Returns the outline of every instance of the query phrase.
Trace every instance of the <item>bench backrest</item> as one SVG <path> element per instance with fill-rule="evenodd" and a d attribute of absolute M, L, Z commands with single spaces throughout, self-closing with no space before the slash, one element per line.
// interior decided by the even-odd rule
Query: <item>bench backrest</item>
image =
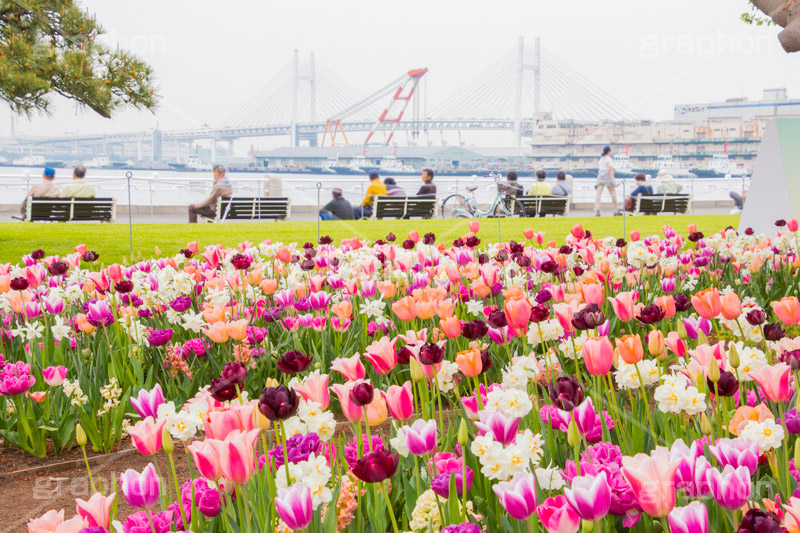
<path fill-rule="evenodd" d="M 516 198 L 523 206 L 525 210 L 525 216 L 533 217 L 539 214 L 563 216 L 567 214 L 570 199 L 569 197 L 549 196 L 517 196 Z"/>
<path fill-rule="evenodd" d="M 35 198 L 29 197 L 27 202 L 26 215 L 26 221 L 52 221 L 57 222 L 80 221 L 105 221 L 112 222 L 116 216 L 115 198 Z"/>
<path fill-rule="evenodd" d="M 285 220 L 289 218 L 291 202 L 289 197 L 235 197 L 231 198 L 219 198 L 217 208 L 216 220 L 257 220 L 276 219 Z"/>
<path fill-rule="evenodd" d="M 372 219 L 397 218 L 421 218 L 426 219 L 434 217 L 436 209 L 437 201 L 436 197 L 432 196 L 412 196 L 408 197 L 398 196 L 378 196 L 374 199 Z"/>
<path fill-rule="evenodd" d="M 661 213 L 665 212 L 676 213 L 686 213 L 690 210 L 691 202 L 691 196 L 687 194 L 656 194 L 654 195 L 641 195 L 637 196 L 636 209 L 636 213 Z"/>

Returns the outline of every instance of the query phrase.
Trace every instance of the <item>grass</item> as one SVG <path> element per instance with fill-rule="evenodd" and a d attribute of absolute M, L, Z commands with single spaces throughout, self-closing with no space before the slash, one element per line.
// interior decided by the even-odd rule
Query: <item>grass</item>
<path fill-rule="evenodd" d="M 317 222 L 267 222 L 263 223 L 188 224 L 133 224 L 133 248 L 135 256 L 152 257 L 157 246 L 164 255 L 171 256 L 192 241 L 197 241 L 201 247 L 211 244 L 233 245 L 245 241 L 259 242 L 269 239 L 276 242 L 317 242 Z M 0 228 L 0 262 L 18 262 L 22 256 L 36 249 L 44 249 L 46 253 L 63 255 L 72 252 L 77 244 L 83 244 L 100 254 L 102 263 L 121 262 L 130 256 L 129 227 L 124 224 L 41 224 L 1 223 Z M 730 225 L 736 227 L 740 218 L 735 215 L 707 215 L 703 216 L 666 216 L 632 217 L 582 218 L 511 219 L 499 220 L 502 240 L 523 240 L 522 231 L 527 228 L 546 232 L 546 239 L 562 240 L 573 225 L 580 223 L 598 238 L 610 236 L 627 238 L 631 230 L 639 230 L 643 236 L 661 233 L 662 226 L 669 224 L 684 233 L 688 224 L 695 223 L 699 230 L 707 234 L 720 230 Z M 389 232 L 395 233 L 399 240 L 405 239 L 409 231 L 416 230 L 421 234 L 434 231 L 439 241 L 450 242 L 468 231 L 466 220 L 381 220 L 375 221 L 321 222 L 319 234 L 331 236 L 337 244 L 343 238 L 357 237 L 373 240 L 385 237 Z M 486 242 L 496 242 L 498 238 L 498 219 L 482 219 L 479 236 Z"/>

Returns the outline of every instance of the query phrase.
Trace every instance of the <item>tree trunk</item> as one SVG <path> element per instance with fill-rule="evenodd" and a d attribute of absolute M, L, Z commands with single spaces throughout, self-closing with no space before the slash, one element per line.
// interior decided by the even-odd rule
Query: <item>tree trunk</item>
<path fill-rule="evenodd" d="M 796 52 L 800 51 L 800 5 L 797 0 L 750 0 L 752 4 L 766 15 L 770 17 L 774 23 L 784 29 L 778 35 L 779 40 L 786 52 Z"/>

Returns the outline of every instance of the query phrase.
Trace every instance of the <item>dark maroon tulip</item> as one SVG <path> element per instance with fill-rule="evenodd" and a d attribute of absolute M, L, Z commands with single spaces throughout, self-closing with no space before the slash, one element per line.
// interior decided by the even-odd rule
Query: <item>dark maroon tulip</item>
<path fill-rule="evenodd" d="M 703 239 L 704 237 L 703 233 L 698 231 L 699 232 L 694 232 L 688 235 L 687 239 L 692 242 L 697 242 Z"/>
<path fill-rule="evenodd" d="M 468 236 L 465 242 L 466 246 L 471 247 L 469 248 L 474 248 L 480 245 L 481 241 L 481 239 L 476 236 Z"/>
<path fill-rule="evenodd" d="M 333 240 L 330 236 L 324 235 L 325 236 L 321 236 L 319 240 L 319 244 L 323 245 L 327 245 L 332 244 Z"/>
<path fill-rule="evenodd" d="M 532 307 L 529 321 L 532 323 L 537 323 L 545 321 L 549 319 L 550 315 L 550 311 L 547 305 L 541 304 Z"/>
<path fill-rule="evenodd" d="M 408 364 L 410 359 L 412 355 L 411 351 L 405 346 L 402 347 L 396 350 L 396 356 L 399 364 Z"/>
<path fill-rule="evenodd" d="M 665 311 L 658 305 L 649 305 L 643 307 L 640 311 L 639 315 L 635 317 L 642 323 L 650 325 L 659 322 L 665 318 Z"/>
<path fill-rule="evenodd" d="M 399 455 L 394 455 L 389 449 L 379 449 L 358 459 L 352 469 L 353 474 L 364 482 L 371 483 L 378 483 L 390 478 L 396 473 L 399 462 Z"/>
<path fill-rule="evenodd" d="M 796 371 L 800 369 L 800 350 L 792 350 L 790 351 L 785 351 L 779 356 L 779 360 L 789 365 L 792 371 Z"/>
<path fill-rule="evenodd" d="M 781 519 L 777 514 L 771 511 L 764 511 L 754 508 L 748 510 L 744 515 L 741 522 L 736 530 L 737 533 L 782 533 L 788 531 L 781 524 Z"/>
<path fill-rule="evenodd" d="M 763 331 L 765 339 L 769 341 L 778 341 L 784 337 L 785 337 L 785 331 L 781 324 L 776 323 L 774 324 L 768 324 L 763 325 Z"/>
<path fill-rule="evenodd" d="M 45 257 L 46 254 L 45 254 L 44 250 L 40 249 L 38 249 L 31 252 L 30 256 L 37 261 Z"/>
<path fill-rule="evenodd" d="M 501 310 L 496 310 L 491 312 L 487 318 L 487 321 L 490 326 L 496 329 L 501 328 L 507 326 L 507 319 L 504 312 Z"/>
<path fill-rule="evenodd" d="M 436 239 L 435 234 L 431 232 L 430 233 L 426 233 L 423 237 L 423 244 L 428 245 L 432 245 L 435 243 Z"/>
<path fill-rule="evenodd" d="M 297 350 L 293 350 L 283 354 L 277 364 L 278 371 L 288 374 L 293 374 L 301 372 L 307 369 L 310 365 L 313 359 L 312 357 Z"/>
<path fill-rule="evenodd" d="M 745 235 L 752 236 L 754 233 L 754 229 L 751 227 L 747 227 L 745 230 Z"/>
<path fill-rule="evenodd" d="M 553 260 L 549 260 L 541 263 L 540 268 L 541 271 L 547 273 L 551 273 L 555 272 L 558 268 L 558 264 Z"/>
<path fill-rule="evenodd" d="M 552 293 L 547 289 L 542 289 L 537 292 L 535 298 L 536 304 L 542 304 L 546 303 L 552 299 Z"/>
<path fill-rule="evenodd" d="M 95 262 L 99 258 L 99 254 L 97 252 L 93 251 L 86 251 L 82 256 L 82 260 L 85 262 Z"/>
<path fill-rule="evenodd" d="M 620 238 L 616 240 L 615 246 L 618 248 L 624 248 L 627 244 L 627 243 L 624 238 Z"/>
<path fill-rule="evenodd" d="M 55 261 L 48 266 L 48 270 L 51 275 L 58 276 L 65 274 L 68 270 L 68 266 L 64 262 L 60 261 Z"/>
<path fill-rule="evenodd" d="M 122 280 L 114 284 L 116 292 L 123 294 L 129 293 L 133 291 L 134 286 L 133 282 L 128 280 Z"/>
<path fill-rule="evenodd" d="M 509 255 L 507 251 L 505 250 L 499 250 L 495 257 L 495 261 L 501 263 L 506 261 L 509 259 Z"/>
<path fill-rule="evenodd" d="M 426 343 L 421 348 L 419 352 L 419 362 L 428 365 L 441 363 L 444 356 L 443 348 L 437 344 L 431 343 Z"/>
<path fill-rule="evenodd" d="M 717 387 L 719 396 L 726 397 L 733 396 L 738 390 L 739 383 L 734 374 L 728 371 L 720 371 L 720 378 L 716 385 Z M 713 393 L 715 389 L 713 382 L 709 379 L 707 379 L 707 383 L 709 390 Z"/>
<path fill-rule="evenodd" d="M 482 253 L 478 255 L 478 262 L 480 265 L 484 265 L 485 264 L 489 261 L 489 257 L 486 254 Z"/>
<path fill-rule="evenodd" d="M 753 309 L 745 314 L 745 318 L 750 325 L 754 326 L 758 326 L 762 324 L 766 321 L 767 316 L 764 310 L 758 309 Z"/>
<path fill-rule="evenodd" d="M 297 393 L 284 385 L 276 387 L 268 387 L 263 390 L 259 400 L 259 410 L 265 417 L 272 421 L 288 419 L 297 412 L 299 404 L 299 399 Z"/>
<path fill-rule="evenodd" d="M 403 242 L 402 247 L 407 250 L 411 250 L 415 247 L 415 243 L 412 239 L 408 239 Z"/>
<path fill-rule="evenodd" d="M 673 294 L 673 299 L 675 303 L 676 308 L 676 312 L 682 312 L 686 311 L 692 307 L 691 300 L 687 295 L 683 293 L 678 292 Z"/>
<path fill-rule="evenodd" d="M 564 254 L 569 254 L 571 253 L 573 249 L 568 245 L 562 245 L 559 249 L 559 253 Z"/>
<path fill-rule="evenodd" d="M 514 254 L 513 258 L 516 263 L 522 268 L 528 268 L 531 264 L 531 259 L 522 253 L 517 253 L 519 254 Z M 515 274 L 515 271 L 512 271 L 508 274 Z"/>
<path fill-rule="evenodd" d="M 386 241 L 390 242 L 394 242 L 396 239 L 396 235 L 393 233 L 388 233 L 386 237 Z"/>
<path fill-rule="evenodd" d="M 369 382 L 361 381 L 352 387 L 349 394 L 350 399 L 357 405 L 362 407 L 371 403 L 374 398 L 374 388 Z"/>
<path fill-rule="evenodd" d="M 584 241 L 589 241 L 591 240 L 593 235 L 591 231 L 589 230 L 585 230 L 584 235 Z"/>
<path fill-rule="evenodd" d="M 452 246 L 454 248 L 460 248 L 464 246 L 465 245 L 464 241 L 460 238 L 458 238 L 454 240 Z"/>
<path fill-rule="evenodd" d="M 29 287 L 29 283 L 27 279 L 23 277 L 18 277 L 10 280 L 10 289 L 16 291 L 23 291 Z"/>
<path fill-rule="evenodd" d="M 566 411 L 571 411 L 577 406 L 581 404 L 584 399 L 584 392 L 582 387 L 578 381 L 574 376 L 566 376 L 558 378 L 549 384 L 549 396 L 554 405 L 560 409 Z"/>
<path fill-rule="evenodd" d="M 573 271 L 576 276 L 581 276 L 585 271 L 581 266 L 577 265 L 576 264 L 573 268 Z"/>
<path fill-rule="evenodd" d="M 782 219 L 779 219 L 775 221 L 775 226 L 778 227 L 782 227 L 786 225 L 786 220 Z"/>
<path fill-rule="evenodd" d="M 251 257 L 245 254 L 237 253 L 231 259 L 231 264 L 238 270 L 245 270 L 249 268 L 252 262 Z"/>
<path fill-rule="evenodd" d="M 508 246 L 511 253 L 523 253 L 524 251 L 524 245 L 513 240 L 509 242 Z"/>
<path fill-rule="evenodd" d="M 484 374 L 490 369 L 493 364 L 490 354 L 488 349 L 481 351 L 482 368 L 480 374 Z"/>
<path fill-rule="evenodd" d="M 191 250 L 187 249 L 184 249 L 180 250 L 180 252 L 184 257 L 188 259 L 192 257 L 193 256 L 193 252 Z"/>
<path fill-rule="evenodd" d="M 589 304 L 581 310 L 574 314 L 571 323 L 576 330 L 582 331 L 594 329 L 600 326 L 606 322 L 606 318 L 603 312 L 597 304 Z"/>
<path fill-rule="evenodd" d="M 303 271 L 310 271 L 314 269 L 316 265 L 315 261 L 314 260 L 309 258 L 310 259 L 305 259 L 301 261 L 300 266 Z"/>
<path fill-rule="evenodd" d="M 488 332 L 488 325 L 483 320 L 477 319 L 462 324 L 462 328 L 461 335 L 470 340 L 475 340 L 483 338 Z"/>
<path fill-rule="evenodd" d="M 245 366 L 238 362 L 228 362 L 224 367 L 220 377 L 212 380 L 209 388 L 209 392 L 215 400 L 222 402 L 234 399 L 242 389 L 247 375 L 247 370 Z"/>

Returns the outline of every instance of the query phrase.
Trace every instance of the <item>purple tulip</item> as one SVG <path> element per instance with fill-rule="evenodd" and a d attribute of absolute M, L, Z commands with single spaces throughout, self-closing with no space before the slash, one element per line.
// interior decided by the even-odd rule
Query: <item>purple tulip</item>
<path fill-rule="evenodd" d="M 521 521 L 526 520 L 536 512 L 537 500 L 535 482 L 535 477 L 533 473 L 520 472 L 513 477 L 511 481 L 507 482 L 501 482 L 491 488 L 498 497 L 503 508 L 514 518 Z"/>
<path fill-rule="evenodd" d="M 605 471 L 601 471 L 598 475 L 587 475 L 574 477 L 570 488 L 565 488 L 563 492 L 569 503 L 583 520 L 594 521 L 601 519 L 608 513 L 611 503 L 611 491 Z"/>
<path fill-rule="evenodd" d="M 426 421 L 418 418 L 410 427 L 407 432 L 407 444 L 409 451 L 415 455 L 421 456 L 433 453 L 437 447 L 437 428 L 435 420 Z"/>
<path fill-rule="evenodd" d="M 103 299 L 104 300 L 96 300 L 92 302 L 87 302 L 86 309 L 87 309 L 86 318 L 89 323 L 99 328 L 106 327 L 114 323 L 115 318 L 108 301 Z"/>
<path fill-rule="evenodd" d="M 160 491 L 160 480 L 152 463 L 149 463 L 141 473 L 139 473 L 130 468 L 120 475 L 120 487 L 129 505 L 137 509 L 148 508 L 152 506 L 158 502 Z"/>
<path fill-rule="evenodd" d="M 464 483 L 465 479 L 462 469 L 455 469 L 455 470 L 435 476 L 431 484 L 431 489 L 438 495 L 445 499 L 449 498 L 450 490 L 451 477 L 455 477 L 456 492 L 458 497 L 462 497 L 464 489 Z M 473 479 L 473 472 L 470 467 L 466 467 L 466 490 L 468 493 L 471 488 Z"/>
<path fill-rule="evenodd" d="M 683 507 L 675 507 L 668 515 L 670 530 L 671 533 L 708 533 L 709 529 L 709 522 L 707 509 L 704 503 L 698 501 L 694 501 Z"/>
<path fill-rule="evenodd" d="M 478 525 L 468 522 L 464 522 L 456 525 L 450 525 L 441 530 L 441 533 L 482 533 L 483 530 Z"/>
<path fill-rule="evenodd" d="M 699 331 L 702 331 L 706 336 L 710 334 L 711 328 L 711 323 L 707 319 L 700 317 L 696 319 L 690 317 L 685 319 L 684 320 L 684 326 L 688 336 L 694 340 L 697 340 L 699 335 Z"/>
<path fill-rule="evenodd" d="M 160 384 L 156 384 L 152 390 L 148 391 L 144 389 L 140 390 L 136 398 L 130 396 L 130 402 L 142 419 L 149 417 L 158 418 L 157 410 L 160 405 L 165 403 L 163 392 Z"/>
<path fill-rule="evenodd" d="M 309 433 L 305 435 L 299 433 L 287 439 L 286 444 L 286 450 L 289 462 L 293 464 L 308 460 L 311 454 L 320 455 L 323 450 L 323 444 L 319 437 L 316 433 Z M 269 456 L 276 468 L 284 464 L 284 446 L 278 446 L 268 451 Z"/>
<path fill-rule="evenodd" d="M 168 343 L 171 339 L 173 335 L 173 329 L 157 329 L 152 331 L 148 337 L 148 341 L 151 346 L 155 347 L 162 346 Z"/>
<path fill-rule="evenodd" d="M 281 518 L 291 530 L 297 531 L 306 528 L 310 523 L 313 516 L 312 496 L 309 488 L 301 483 L 297 482 L 288 489 L 279 489 L 278 495 L 275 499 L 275 506 Z"/>
<path fill-rule="evenodd" d="M 491 432 L 495 440 L 505 445 L 511 443 L 515 438 L 520 419 L 507 416 L 501 412 L 489 413 L 485 411 L 479 412 L 480 422 L 474 422 L 481 435 Z"/>
<path fill-rule="evenodd" d="M 751 485 L 750 472 L 746 466 L 740 466 L 736 468 L 728 464 L 721 473 L 716 469 L 710 469 L 707 473 L 708 484 L 712 495 L 719 505 L 728 510 L 735 510 L 740 508 L 748 501 L 751 491 Z"/>
<path fill-rule="evenodd" d="M 169 305 L 173 310 L 180 313 L 185 311 L 191 307 L 191 298 L 188 296 L 179 296 L 170 302 Z"/>
<path fill-rule="evenodd" d="M 723 438 L 718 440 L 715 445 L 710 445 L 709 448 L 711 453 L 722 468 L 729 465 L 736 469 L 740 466 L 745 466 L 748 470 L 751 476 L 754 475 L 758 467 L 760 452 L 760 447 L 757 442 L 740 438 L 732 439 Z"/>

